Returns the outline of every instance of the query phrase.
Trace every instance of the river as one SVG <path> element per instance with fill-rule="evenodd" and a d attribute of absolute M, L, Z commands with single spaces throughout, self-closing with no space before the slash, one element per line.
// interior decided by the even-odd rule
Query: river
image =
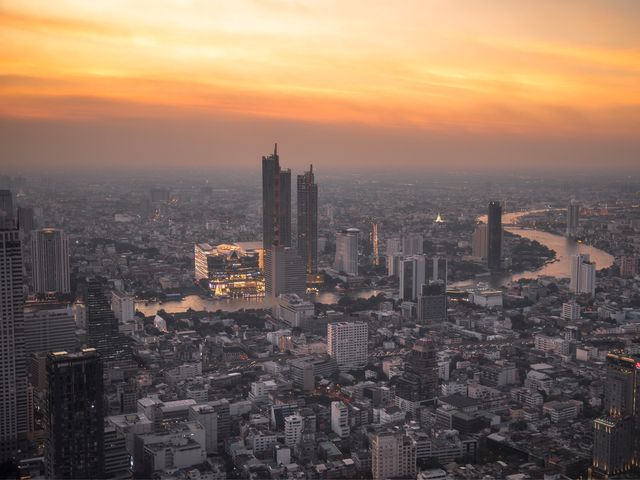
<path fill-rule="evenodd" d="M 590 254 L 591 261 L 596 263 L 597 269 L 607 268 L 613 264 L 614 259 L 610 254 L 591 246 L 578 243 L 562 236 L 542 231 L 522 228 L 515 226 L 506 226 L 505 230 L 531 240 L 535 240 L 556 252 L 556 260 L 537 270 L 523 272 L 516 274 L 496 274 L 478 279 L 455 283 L 450 285 L 458 288 L 472 287 L 481 282 L 486 283 L 495 288 L 520 279 L 533 279 L 543 276 L 551 276 L 559 278 L 565 278 L 570 277 L 571 266 L 570 261 L 572 256 L 578 253 Z M 196 295 L 191 295 L 177 301 L 169 301 L 161 303 L 149 302 L 136 302 L 136 309 L 147 315 L 154 315 L 160 308 L 172 313 L 185 311 L 190 308 L 199 311 L 215 311 L 219 309 L 226 311 L 236 311 L 241 309 L 266 308 L 273 306 L 273 300 L 263 298 L 243 299 L 216 299 L 202 298 Z M 322 292 L 317 295 L 308 297 L 312 301 L 327 304 L 336 304 L 341 296 L 333 292 Z M 532 211 L 508 213 L 503 215 L 503 225 L 511 225 L 516 223 L 519 218 L 528 214 L 540 212 L 542 210 L 530 210 Z M 353 298 L 367 298 L 382 292 L 379 290 L 366 289 L 350 291 L 347 295 Z M 486 215 L 478 219 L 486 223 Z"/>

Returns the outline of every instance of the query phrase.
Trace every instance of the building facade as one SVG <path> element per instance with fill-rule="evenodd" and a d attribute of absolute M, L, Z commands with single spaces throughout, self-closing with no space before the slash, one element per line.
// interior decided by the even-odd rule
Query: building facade
<path fill-rule="evenodd" d="M 490 270 L 500 270 L 502 262 L 502 241 L 503 237 L 502 220 L 502 207 L 499 201 L 490 201 L 488 209 L 487 232 L 487 265 Z"/>
<path fill-rule="evenodd" d="M 337 322 L 328 324 L 327 329 L 327 352 L 336 362 L 341 371 L 364 367 L 368 359 L 368 325 L 363 322 Z"/>
<path fill-rule="evenodd" d="M 38 294 L 70 293 L 69 239 L 61 229 L 46 228 L 34 231 L 31 239 L 33 280 L 34 291 Z"/>
<path fill-rule="evenodd" d="M 307 274 L 313 274 L 317 272 L 318 239 L 318 187 L 315 181 L 313 170 L 313 165 L 311 165 L 309 170 L 302 175 L 297 175 L 297 246 L 298 252 L 304 262 L 305 268 Z"/>
<path fill-rule="evenodd" d="M 354 228 L 350 228 L 341 231 L 336 234 L 336 250 L 334 264 L 334 269 L 339 272 L 343 272 L 347 275 L 352 276 L 358 276 L 358 239 L 360 231 Z"/>

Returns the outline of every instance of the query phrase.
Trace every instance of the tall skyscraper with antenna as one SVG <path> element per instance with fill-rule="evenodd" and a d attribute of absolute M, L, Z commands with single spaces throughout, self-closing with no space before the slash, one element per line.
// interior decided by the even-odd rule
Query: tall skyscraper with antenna
<path fill-rule="evenodd" d="M 265 250 L 274 245 L 291 247 L 291 173 L 290 169 L 282 170 L 279 163 L 279 157 L 277 151 L 277 143 L 275 145 L 273 154 L 262 157 L 263 203 L 263 245 Z"/>
<path fill-rule="evenodd" d="M 309 171 L 297 176 L 297 246 L 298 252 L 304 262 L 306 273 L 311 274 L 316 273 L 317 269 L 317 261 L 318 217 L 318 189 L 314 178 L 313 165 L 310 165 Z"/>

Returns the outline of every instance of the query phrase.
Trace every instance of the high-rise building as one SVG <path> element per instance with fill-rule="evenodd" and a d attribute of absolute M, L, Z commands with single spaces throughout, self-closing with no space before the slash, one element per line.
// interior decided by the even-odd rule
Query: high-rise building
<path fill-rule="evenodd" d="M 425 255 L 415 255 L 406 257 L 399 261 L 399 288 L 400 298 L 404 301 L 416 301 L 423 285 L 426 280 L 426 269 L 427 261 Z"/>
<path fill-rule="evenodd" d="M 422 234 L 408 234 L 403 237 L 402 242 L 402 248 L 403 254 L 408 255 L 419 255 L 423 254 L 423 242 L 424 240 Z"/>
<path fill-rule="evenodd" d="M 363 322 L 336 322 L 327 325 L 327 352 L 336 362 L 340 371 L 346 371 L 357 368 L 362 368 L 367 364 L 368 358 L 368 325 Z"/>
<path fill-rule="evenodd" d="M 371 445 L 371 456 L 372 474 L 373 480 L 384 480 L 392 478 L 415 478 L 417 469 L 416 464 L 417 459 L 416 454 L 416 444 L 414 440 L 403 432 L 399 431 L 387 431 L 377 433 L 373 435 Z"/>
<path fill-rule="evenodd" d="M 135 310 L 135 299 L 133 294 L 119 290 L 112 291 L 111 306 L 113 312 L 120 324 L 125 324 L 134 320 Z"/>
<path fill-rule="evenodd" d="M 125 360 L 130 353 L 124 340 L 119 331 L 118 321 L 113 312 L 109 301 L 105 295 L 101 286 L 96 280 L 90 280 L 87 285 L 85 302 L 86 310 L 86 321 L 87 339 L 89 346 L 95 348 L 100 354 L 104 362 L 120 360 Z"/>
<path fill-rule="evenodd" d="M 8 228 L 7 224 L 13 224 L 15 219 L 14 212 L 13 196 L 11 190 L 0 190 L 0 227 L 4 225 Z"/>
<path fill-rule="evenodd" d="M 4 227 L 0 223 L 0 387 L 0 464 L 16 455 L 21 435 L 28 431 L 27 380 L 26 360 L 24 352 L 24 305 L 22 249 L 19 229 L 5 222 Z"/>
<path fill-rule="evenodd" d="M 437 324 L 446 321 L 447 317 L 447 298 L 445 284 L 441 281 L 432 281 L 427 284 L 423 284 L 417 302 L 417 323 L 422 325 Z"/>
<path fill-rule="evenodd" d="M 23 233 L 25 239 L 29 239 L 31 235 L 31 231 L 35 229 L 35 217 L 34 208 L 29 206 L 18 206 L 17 211 L 18 227 Z"/>
<path fill-rule="evenodd" d="M 569 204 L 567 208 L 566 236 L 570 238 L 575 238 L 579 225 L 580 204 L 577 203 L 572 200 Z"/>
<path fill-rule="evenodd" d="M 281 295 L 290 293 L 303 294 L 306 290 L 306 276 L 303 262 L 296 250 L 291 247 L 273 245 L 265 251 L 265 292 L 268 297 L 277 297 Z"/>
<path fill-rule="evenodd" d="M 386 242 L 386 247 L 385 252 L 387 264 L 388 275 L 397 275 L 397 270 L 393 267 L 398 266 L 394 264 L 394 255 L 400 255 L 402 251 L 402 244 L 401 239 L 397 238 L 389 238 Z M 396 259 L 396 263 L 397 265 L 397 256 Z"/>
<path fill-rule="evenodd" d="M 435 345 L 431 339 L 427 338 L 423 338 L 418 340 L 413 346 L 406 361 L 403 375 L 393 379 L 396 387 L 396 396 L 416 406 L 425 402 L 430 402 L 437 397 L 438 389 L 438 368 Z M 413 410 L 413 407 L 407 409 Z"/>
<path fill-rule="evenodd" d="M 265 250 L 275 245 L 291 247 L 291 170 L 281 170 L 276 143 L 273 154 L 262 157 L 263 203 L 263 246 Z"/>
<path fill-rule="evenodd" d="M 591 296 L 595 295 L 596 271 L 596 267 L 595 263 L 590 261 L 590 256 L 587 254 L 577 254 L 577 255 L 572 256 L 570 290 L 577 294 L 587 294 Z"/>
<path fill-rule="evenodd" d="M 25 356 L 40 352 L 61 351 L 70 351 L 75 349 L 76 345 L 75 331 L 76 325 L 72 308 L 68 305 L 52 303 L 29 302 L 25 305 L 24 314 L 24 324 Z"/>
<path fill-rule="evenodd" d="M 303 260 L 307 274 L 311 274 L 316 273 L 317 269 L 318 239 L 318 188 L 314 178 L 313 165 L 311 165 L 309 170 L 302 175 L 297 175 L 297 246 L 298 252 Z"/>
<path fill-rule="evenodd" d="M 70 293 L 69 245 L 68 238 L 61 229 L 45 228 L 34 232 L 31 240 L 32 244 L 33 283 L 35 292 L 39 294 L 64 293 Z"/>
<path fill-rule="evenodd" d="M 640 433 L 640 357 L 630 355 L 623 352 L 610 352 L 607 356 L 607 369 L 604 392 L 604 416 L 594 421 L 593 449 L 593 468 L 597 473 L 607 477 L 613 475 L 625 473 L 638 468 L 638 460 L 640 453 L 640 441 L 638 437 Z"/>
<path fill-rule="evenodd" d="M 371 222 L 370 241 L 372 249 L 372 261 L 373 265 L 378 266 L 381 264 L 380 255 L 380 226 L 379 222 L 375 220 Z"/>
<path fill-rule="evenodd" d="M 490 201 L 488 209 L 487 238 L 487 263 L 490 270 L 500 270 L 502 261 L 502 239 L 503 235 L 502 222 L 502 207 L 499 201 Z"/>
<path fill-rule="evenodd" d="M 625 255 L 620 257 L 620 277 L 630 278 L 636 276 L 640 271 L 640 257 L 636 255 Z"/>
<path fill-rule="evenodd" d="M 350 429 L 348 411 L 348 406 L 341 401 L 333 401 L 331 404 L 331 430 L 341 438 L 347 438 L 350 433 Z"/>
<path fill-rule="evenodd" d="M 448 270 L 448 261 L 446 257 L 436 256 L 427 259 L 426 270 L 426 277 L 425 279 L 428 283 L 429 281 L 438 282 L 442 282 L 446 288 L 447 284 Z"/>
<path fill-rule="evenodd" d="M 472 256 L 478 259 L 483 261 L 487 259 L 488 250 L 487 245 L 487 234 L 488 230 L 486 224 L 478 224 L 475 229 L 472 236 Z"/>
<path fill-rule="evenodd" d="M 44 413 L 45 421 L 45 461 L 46 477 L 52 479 L 78 479 L 101 478 L 104 470 L 104 431 L 103 366 L 100 356 L 95 349 L 89 348 L 76 353 L 58 352 L 50 353 L 47 357 L 46 366 L 48 387 Z"/>
<path fill-rule="evenodd" d="M 353 276 L 358 276 L 358 239 L 360 231 L 355 228 L 347 228 L 336 234 L 336 250 L 334 264 L 334 269 L 339 272 L 343 272 L 348 275 Z"/>
<path fill-rule="evenodd" d="M 571 321 L 577 320 L 580 316 L 580 305 L 575 302 L 574 300 L 567 302 L 563 303 L 562 308 L 562 312 L 561 317 L 566 320 Z"/>

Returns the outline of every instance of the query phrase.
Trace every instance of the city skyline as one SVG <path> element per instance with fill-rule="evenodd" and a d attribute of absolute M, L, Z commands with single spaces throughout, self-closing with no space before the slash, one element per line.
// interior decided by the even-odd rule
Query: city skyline
<path fill-rule="evenodd" d="M 372 7 L 353 2 L 346 6 L 299 2 L 246 1 L 214 8 L 205 2 L 141 2 L 136 5 L 62 2 L 44 6 L 35 1 L 5 2 L 0 10 L 0 27 L 6 47 L 0 57 L 3 73 L 0 84 L 0 140 L 6 147 L 6 168 L 33 170 L 45 167 L 72 169 L 248 168 L 274 139 L 286 145 L 293 169 L 324 160 L 323 168 L 332 169 L 366 165 L 373 168 L 532 168 L 637 169 L 638 133 L 638 32 L 634 27 L 640 13 L 637 2 L 525 2 L 506 8 L 498 2 L 448 4 L 434 0 Z"/>

